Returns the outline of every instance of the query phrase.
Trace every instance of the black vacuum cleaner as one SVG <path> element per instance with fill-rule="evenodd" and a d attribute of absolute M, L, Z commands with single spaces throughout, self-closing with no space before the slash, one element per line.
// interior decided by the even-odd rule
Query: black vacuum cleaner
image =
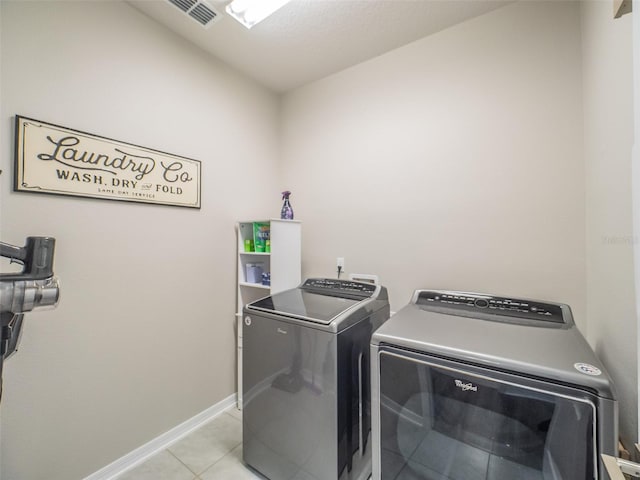
<path fill-rule="evenodd" d="M 0 400 L 2 395 L 2 372 L 4 360 L 16 352 L 21 333 L 24 314 L 37 308 L 48 307 L 55 307 L 59 299 L 59 283 L 53 272 L 55 239 L 48 237 L 27 237 L 25 247 L 20 247 L 0 242 L 0 256 L 11 259 L 11 262 L 23 265 L 22 273 L 0 273 Z"/>

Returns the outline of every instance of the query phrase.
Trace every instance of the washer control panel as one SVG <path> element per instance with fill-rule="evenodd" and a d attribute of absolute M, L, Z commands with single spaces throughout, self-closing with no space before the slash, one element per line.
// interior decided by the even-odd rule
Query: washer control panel
<path fill-rule="evenodd" d="M 463 311 L 514 317 L 523 319 L 557 323 L 565 323 L 563 312 L 560 305 L 547 303 L 539 301 L 519 299 L 464 292 L 420 290 L 414 303 L 420 305 L 438 307 Z"/>
<path fill-rule="evenodd" d="M 376 285 L 364 282 L 357 282 L 350 280 L 344 280 L 325 278 L 312 278 L 305 280 L 301 288 L 312 291 L 329 295 L 341 295 L 345 294 L 350 295 L 354 295 L 360 297 L 370 297 L 376 292 Z"/>

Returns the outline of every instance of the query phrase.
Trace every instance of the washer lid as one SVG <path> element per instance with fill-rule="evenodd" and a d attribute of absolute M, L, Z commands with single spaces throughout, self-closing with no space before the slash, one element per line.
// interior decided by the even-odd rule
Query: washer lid
<path fill-rule="evenodd" d="M 247 309 L 261 311 L 274 314 L 289 316 L 327 325 L 331 323 L 337 316 L 353 307 L 364 299 L 360 299 L 346 298 L 321 294 L 304 290 L 300 288 L 296 288 L 269 296 L 247 305 Z"/>

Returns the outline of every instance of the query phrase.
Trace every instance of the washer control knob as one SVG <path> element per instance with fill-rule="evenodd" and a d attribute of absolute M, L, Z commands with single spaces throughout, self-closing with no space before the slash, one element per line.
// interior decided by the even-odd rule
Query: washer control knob
<path fill-rule="evenodd" d="M 474 303 L 476 307 L 480 308 L 484 308 L 488 307 L 489 303 L 486 299 L 476 299 Z"/>

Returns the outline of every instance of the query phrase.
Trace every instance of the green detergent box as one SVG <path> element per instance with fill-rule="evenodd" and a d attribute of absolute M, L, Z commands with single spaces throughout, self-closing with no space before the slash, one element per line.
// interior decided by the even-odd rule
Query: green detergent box
<path fill-rule="evenodd" d="M 253 222 L 254 238 L 254 244 L 255 252 L 265 252 L 266 250 L 267 243 L 270 239 L 270 224 L 265 222 Z"/>

